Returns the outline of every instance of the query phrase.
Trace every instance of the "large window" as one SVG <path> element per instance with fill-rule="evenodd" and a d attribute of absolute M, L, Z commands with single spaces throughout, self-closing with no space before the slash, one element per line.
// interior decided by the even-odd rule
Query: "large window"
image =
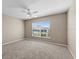
<path fill-rule="evenodd" d="M 49 35 L 48 36 L 50 27 L 50 22 L 48 21 L 43 21 L 41 22 L 33 22 L 32 25 L 32 36 L 37 37 L 48 37 Z"/>

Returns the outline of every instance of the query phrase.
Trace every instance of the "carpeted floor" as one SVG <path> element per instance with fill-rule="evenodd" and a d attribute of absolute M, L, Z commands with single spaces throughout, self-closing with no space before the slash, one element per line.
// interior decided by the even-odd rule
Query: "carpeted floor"
<path fill-rule="evenodd" d="M 60 46 L 55 45 L 42 42 L 35 41 L 23 40 L 24 41 L 19 41 L 15 43 L 3 46 L 3 57 L 2 55 L 3 59 L 73 59 L 71 55 L 66 47 Z"/>

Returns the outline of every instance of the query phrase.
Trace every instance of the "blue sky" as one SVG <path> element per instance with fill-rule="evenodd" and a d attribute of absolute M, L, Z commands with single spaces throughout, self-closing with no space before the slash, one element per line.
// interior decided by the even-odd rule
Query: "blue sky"
<path fill-rule="evenodd" d="M 32 26 L 41 26 L 46 27 L 50 27 L 50 21 L 44 21 L 40 22 L 34 22 L 33 21 Z"/>

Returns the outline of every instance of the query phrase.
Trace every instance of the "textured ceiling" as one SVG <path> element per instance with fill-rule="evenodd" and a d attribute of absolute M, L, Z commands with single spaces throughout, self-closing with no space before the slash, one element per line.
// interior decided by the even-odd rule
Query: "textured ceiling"
<path fill-rule="evenodd" d="M 2 3 L 3 14 L 15 17 L 21 19 L 28 19 L 27 14 L 28 13 L 22 11 L 25 11 L 26 6 L 27 7 L 32 11 L 30 12 L 38 11 L 38 12 L 31 15 L 31 18 L 40 17 L 50 15 L 59 13 L 66 12 L 70 6 L 71 2 L 71 0 L 3 0 Z"/>

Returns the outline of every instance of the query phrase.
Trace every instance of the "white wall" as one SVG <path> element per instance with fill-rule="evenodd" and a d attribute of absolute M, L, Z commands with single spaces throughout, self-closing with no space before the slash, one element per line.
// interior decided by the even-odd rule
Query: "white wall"
<path fill-rule="evenodd" d="M 75 0 L 74 1 L 68 12 L 68 47 L 70 51 L 74 58 L 76 57 L 76 16 L 75 18 L 76 14 L 76 12 L 75 8 L 76 10 L 75 5 Z"/>
<path fill-rule="evenodd" d="M 23 38 L 24 36 L 24 22 L 21 20 L 19 20 L 15 18 L 9 16 L 3 15 L 2 16 L 2 32 L 3 32 L 2 36 L 2 40 L 3 44 L 6 43 L 18 40 Z"/>

